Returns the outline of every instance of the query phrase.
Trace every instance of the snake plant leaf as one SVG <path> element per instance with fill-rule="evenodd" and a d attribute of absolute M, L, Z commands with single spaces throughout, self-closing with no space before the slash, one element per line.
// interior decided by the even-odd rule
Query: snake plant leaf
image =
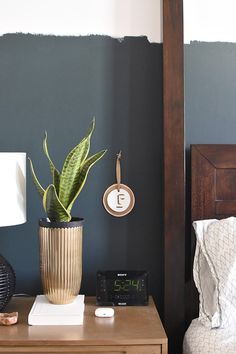
<path fill-rule="evenodd" d="M 51 221 L 64 221 L 68 222 L 72 219 L 70 213 L 66 210 L 60 201 L 57 195 L 56 189 L 54 185 L 50 184 L 46 190 L 44 194 L 43 201 L 43 206 L 46 213 L 50 220 Z"/>
<path fill-rule="evenodd" d="M 75 191 L 77 188 L 77 183 L 79 171 L 82 165 L 86 159 L 88 155 L 90 148 L 90 139 L 95 127 L 95 119 L 93 119 L 87 134 L 81 141 L 67 156 L 63 166 L 60 178 L 59 193 L 59 198 L 61 202 L 67 210 L 67 208 L 71 200 L 71 196 L 74 195 Z"/>
<path fill-rule="evenodd" d="M 48 151 L 47 140 L 47 133 L 45 130 L 45 137 L 43 143 L 43 149 L 45 154 L 48 159 L 50 167 L 50 170 L 52 175 L 53 183 L 55 186 L 57 193 L 59 192 L 60 174 L 60 173 L 53 163 L 51 159 Z"/>
<path fill-rule="evenodd" d="M 89 136 L 91 139 L 91 136 L 95 128 L 95 117 L 93 117 L 93 118 L 88 129 L 87 133 L 81 141 L 82 142 L 88 138 Z M 72 151 L 77 148 L 75 147 Z"/>
<path fill-rule="evenodd" d="M 34 169 L 33 164 L 30 158 L 28 158 L 30 163 L 31 172 L 33 179 L 33 181 L 35 185 L 38 192 L 42 198 L 43 198 L 45 191 L 44 189 L 39 182 L 35 173 Z"/>
<path fill-rule="evenodd" d="M 73 190 L 72 188 L 69 195 L 68 196 L 68 200 L 69 198 L 70 202 L 67 208 L 67 209 L 70 213 L 70 211 L 76 199 L 80 193 L 86 181 L 90 168 L 99 160 L 104 156 L 107 150 L 103 150 L 93 155 L 87 159 L 86 160 L 83 164 L 79 170 L 74 182 Z"/>

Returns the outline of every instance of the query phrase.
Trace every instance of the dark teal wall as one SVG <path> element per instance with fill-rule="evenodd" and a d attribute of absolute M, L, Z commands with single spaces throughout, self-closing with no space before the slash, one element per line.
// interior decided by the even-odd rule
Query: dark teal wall
<path fill-rule="evenodd" d="M 160 310 L 162 309 L 163 255 L 162 178 L 162 44 L 149 44 L 145 37 L 127 38 L 120 40 L 100 36 L 80 37 L 37 36 L 17 34 L 0 37 L 0 114 L 1 120 L 0 141 L 1 151 L 26 151 L 34 162 L 36 171 L 41 182 L 45 186 L 50 182 L 50 176 L 47 161 L 42 151 L 42 139 L 47 129 L 50 153 L 56 165 L 60 168 L 67 153 L 75 146 L 85 133 L 92 117 L 96 115 L 96 128 L 92 143 L 92 152 L 108 147 L 108 154 L 91 171 L 84 189 L 73 209 L 73 215 L 85 217 L 84 234 L 82 292 L 87 295 L 95 294 L 95 274 L 98 269 L 126 268 L 131 269 L 147 269 L 150 273 L 150 291 L 154 296 Z M 27 178 L 27 209 L 28 221 L 24 225 L 0 229 L 0 238 L 1 252 L 11 263 L 16 271 L 17 283 L 17 292 L 36 294 L 41 291 L 39 272 L 38 243 L 38 218 L 44 215 L 39 197 L 32 183 L 28 165 Z M 136 206 L 131 214 L 122 218 L 115 218 L 106 213 L 102 205 L 102 195 L 107 187 L 115 181 L 115 155 L 120 149 L 123 153 L 122 166 L 122 181 L 132 188 L 136 197 Z"/>
<path fill-rule="evenodd" d="M 186 135 L 187 148 L 190 144 L 197 143 L 236 143 L 236 48 L 236 44 L 232 43 L 227 43 L 191 42 L 191 44 L 185 45 L 185 107 Z"/>

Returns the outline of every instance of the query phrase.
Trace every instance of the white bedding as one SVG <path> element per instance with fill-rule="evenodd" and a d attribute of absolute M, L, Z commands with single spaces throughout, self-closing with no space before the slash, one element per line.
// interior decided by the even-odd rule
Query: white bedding
<path fill-rule="evenodd" d="M 206 328 L 198 319 L 194 319 L 185 334 L 183 345 L 183 354 L 236 354 L 236 329 Z"/>
<path fill-rule="evenodd" d="M 193 223 L 196 235 L 196 247 L 193 270 L 194 280 L 199 293 L 199 318 L 193 320 L 184 337 L 183 350 L 183 354 L 236 354 L 236 217 L 231 217 L 220 220 L 213 219 L 209 220 L 200 220 Z"/>
<path fill-rule="evenodd" d="M 236 217 L 229 217 L 229 218 L 218 220 L 213 219 L 196 221 L 193 223 L 195 230 L 197 242 L 194 260 L 193 274 L 195 283 L 199 292 L 199 319 L 204 326 L 214 328 L 218 327 L 225 328 L 236 328 Z"/>

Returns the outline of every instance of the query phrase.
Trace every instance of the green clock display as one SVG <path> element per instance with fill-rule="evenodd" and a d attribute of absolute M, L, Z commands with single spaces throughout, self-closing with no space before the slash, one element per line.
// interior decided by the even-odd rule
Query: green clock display
<path fill-rule="evenodd" d="M 108 305 L 115 306 L 148 305 L 148 275 L 147 271 L 128 271 L 124 270 L 120 271 L 97 271 L 97 288 L 96 290 L 97 304 L 103 306 Z"/>
<path fill-rule="evenodd" d="M 114 292 L 133 292 L 137 292 L 142 290 L 141 285 L 141 281 L 137 279 L 115 279 L 113 283 L 113 288 Z"/>

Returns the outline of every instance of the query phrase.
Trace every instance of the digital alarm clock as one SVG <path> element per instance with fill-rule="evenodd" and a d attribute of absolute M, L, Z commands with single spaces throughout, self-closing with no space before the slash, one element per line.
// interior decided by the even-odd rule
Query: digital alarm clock
<path fill-rule="evenodd" d="M 148 305 L 148 275 L 147 271 L 119 270 L 112 271 L 110 270 L 108 271 L 97 271 L 97 277 L 96 298 L 98 306 L 121 306 L 144 305 Z"/>

